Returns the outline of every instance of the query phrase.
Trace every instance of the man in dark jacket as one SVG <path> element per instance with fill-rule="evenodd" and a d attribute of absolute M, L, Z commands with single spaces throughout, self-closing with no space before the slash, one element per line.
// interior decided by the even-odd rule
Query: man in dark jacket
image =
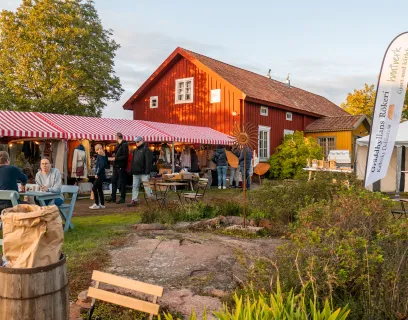
<path fill-rule="evenodd" d="M 123 139 L 123 135 L 121 133 L 117 133 L 116 140 L 118 144 L 115 149 L 114 153 L 115 159 L 113 166 L 113 172 L 111 182 L 112 180 L 112 193 L 111 198 L 107 202 L 115 202 L 118 204 L 125 203 L 126 193 L 126 185 L 127 175 L 126 171 L 128 155 L 128 143 Z M 116 194 L 118 186 L 119 181 L 119 188 L 121 195 L 120 200 L 116 202 Z"/>
<path fill-rule="evenodd" d="M 253 152 L 248 148 L 250 147 L 246 146 L 242 150 L 239 158 L 240 168 L 242 175 L 243 181 L 244 179 L 244 174 L 246 171 L 246 188 L 250 190 L 250 171 L 252 162 Z M 245 171 L 244 168 L 244 159 L 246 159 L 245 164 Z M 246 152 L 246 156 L 245 158 L 245 154 Z M 245 153 L 244 151 L 245 148 Z"/>
<path fill-rule="evenodd" d="M 216 165 L 217 169 L 218 181 L 218 189 L 222 189 L 220 188 L 226 189 L 226 184 L 227 164 L 227 160 L 226 153 L 224 149 L 221 145 L 218 145 L 216 150 L 213 155 L 212 160 Z"/>
<path fill-rule="evenodd" d="M 128 207 L 138 206 L 138 198 L 139 190 L 141 182 L 149 182 L 150 174 L 152 168 L 153 160 L 153 154 L 144 141 L 142 137 L 137 137 L 135 140 L 137 147 L 134 151 L 130 171 L 133 177 L 132 200 Z M 144 186 L 145 193 L 150 197 L 152 197 L 152 191 L 150 187 Z"/>
<path fill-rule="evenodd" d="M 9 164 L 10 163 L 9 154 L 4 151 L 0 151 L 0 190 L 19 191 L 17 183 L 19 181 L 24 185 L 26 184 L 28 179 L 26 175 L 22 173 L 22 171 L 18 168 Z M 0 213 L 4 209 L 12 207 L 11 201 L 7 200 L 0 200 Z"/>

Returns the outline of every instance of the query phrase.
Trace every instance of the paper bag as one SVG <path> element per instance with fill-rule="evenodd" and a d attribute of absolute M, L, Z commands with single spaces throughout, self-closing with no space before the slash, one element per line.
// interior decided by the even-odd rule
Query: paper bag
<path fill-rule="evenodd" d="M 40 207 L 35 205 L 22 204 L 12 208 L 6 209 L 2 212 L 3 232 L 3 253 L 8 262 L 7 267 L 18 268 L 31 268 L 45 266 L 58 262 L 61 254 L 61 249 L 63 244 L 64 236 L 61 217 L 57 206 Z"/>

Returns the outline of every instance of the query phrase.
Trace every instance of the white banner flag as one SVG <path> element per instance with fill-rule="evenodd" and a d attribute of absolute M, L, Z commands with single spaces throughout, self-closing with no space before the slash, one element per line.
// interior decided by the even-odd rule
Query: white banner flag
<path fill-rule="evenodd" d="M 402 34 L 395 38 L 389 46 L 385 54 L 378 83 L 371 130 L 369 145 L 365 178 L 365 187 L 385 177 L 393 151 L 403 108 L 408 79 L 408 32 Z"/>

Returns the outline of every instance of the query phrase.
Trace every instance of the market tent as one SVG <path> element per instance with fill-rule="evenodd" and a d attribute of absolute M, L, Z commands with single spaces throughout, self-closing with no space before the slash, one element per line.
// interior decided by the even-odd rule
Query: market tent
<path fill-rule="evenodd" d="M 402 163 L 402 146 L 407 147 L 408 145 L 408 121 L 399 124 L 397 136 L 395 141 L 395 145 L 387 172 L 386 176 L 380 180 L 379 190 L 374 191 L 389 192 L 394 192 L 399 193 L 401 178 L 401 164 L 408 171 L 408 149 L 405 148 L 405 164 Z M 368 151 L 368 147 L 370 136 L 366 136 L 361 138 L 357 139 L 356 160 L 356 168 L 357 178 L 364 179 Z M 408 191 L 408 175 L 406 175 L 403 188 L 404 191 Z M 373 184 L 367 188 L 373 191 Z"/>
<path fill-rule="evenodd" d="M 103 118 L 105 125 L 115 130 L 115 132 L 120 132 L 124 135 L 132 138 L 128 140 L 134 141 L 136 136 L 142 136 L 146 142 L 165 142 L 172 141 L 171 136 L 167 134 L 153 128 L 137 120 L 117 119 Z"/>
<path fill-rule="evenodd" d="M 147 142 L 169 141 L 172 139 L 167 135 L 146 125 L 134 120 L 116 119 L 89 117 L 55 114 L 41 113 L 37 113 L 40 117 L 59 128 L 63 129 L 66 133 L 66 139 L 85 139 L 107 141 L 115 141 L 117 132 L 121 132 L 124 136 L 124 139 L 133 142 L 136 136 L 142 136 Z"/>
<path fill-rule="evenodd" d="M 208 127 L 203 127 L 182 125 L 163 123 L 154 122 L 146 121 L 139 120 L 139 121 L 157 130 L 159 130 L 171 136 L 174 142 L 190 143 L 209 144 L 215 145 L 218 144 L 225 145 L 229 145 L 233 143 L 233 139 L 229 136 L 225 134 Z"/>
<path fill-rule="evenodd" d="M 0 136 L 14 137 L 23 138 L 34 138 L 57 139 L 61 139 L 65 137 L 64 131 L 57 128 L 40 117 L 36 113 L 30 112 L 1 111 L 0 111 Z"/>

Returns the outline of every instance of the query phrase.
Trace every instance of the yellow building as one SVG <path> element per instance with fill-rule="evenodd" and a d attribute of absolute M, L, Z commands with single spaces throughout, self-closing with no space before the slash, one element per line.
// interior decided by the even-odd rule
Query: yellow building
<path fill-rule="evenodd" d="M 322 149 L 326 158 L 330 151 L 331 150 L 350 150 L 350 156 L 354 159 L 356 140 L 361 137 L 368 135 L 370 132 L 370 123 L 365 115 L 350 115 L 348 116 L 322 118 L 315 121 L 306 127 L 305 136 L 316 138 Z"/>

